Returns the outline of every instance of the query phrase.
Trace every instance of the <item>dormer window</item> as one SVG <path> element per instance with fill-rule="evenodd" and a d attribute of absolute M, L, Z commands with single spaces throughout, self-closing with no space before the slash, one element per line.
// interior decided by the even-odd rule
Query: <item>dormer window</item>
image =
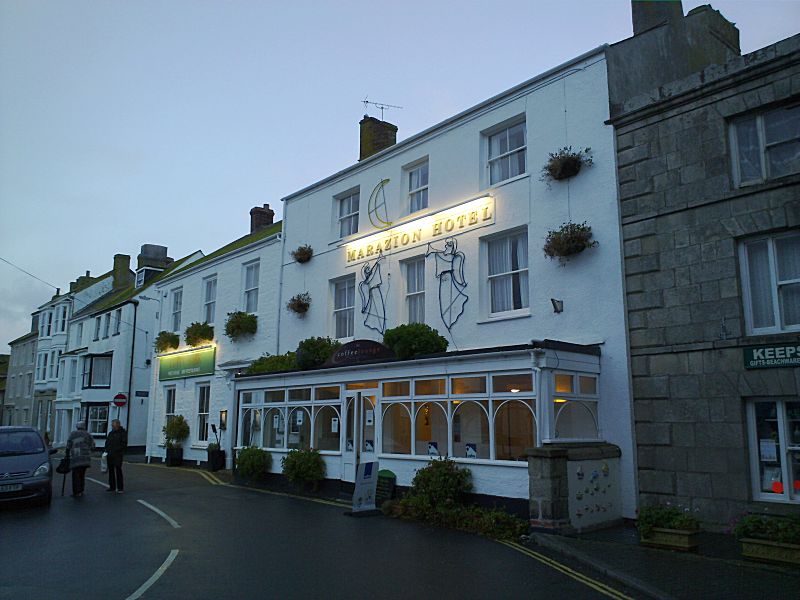
<path fill-rule="evenodd" d="M 138 288 L 142 286 L 146 283 L 150 281 L 157 275 L 163 271 L 160 269 L 149 267 L 144 267 L 136 271 L 135 287 Z"/>

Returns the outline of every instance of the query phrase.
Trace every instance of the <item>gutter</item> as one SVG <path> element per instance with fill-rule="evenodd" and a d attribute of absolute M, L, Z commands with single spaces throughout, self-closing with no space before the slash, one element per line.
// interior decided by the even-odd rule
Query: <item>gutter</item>
<path fill-rule="evenodd" d="M 129 431 L 130 414 L 131 414 L 133 402 L 132 391 L 132 383 L 134 364 L 134 359 L 135 343 L 137 331 L 136 326 L 138 311 L 138 306 L 139 302 L 135 300 L 130 300 L 134 307 L 134 315 L 132 327 L 132 336 L 129 371 L 128 394 L 128 408 L 126 418 L 126 431 Z"/>

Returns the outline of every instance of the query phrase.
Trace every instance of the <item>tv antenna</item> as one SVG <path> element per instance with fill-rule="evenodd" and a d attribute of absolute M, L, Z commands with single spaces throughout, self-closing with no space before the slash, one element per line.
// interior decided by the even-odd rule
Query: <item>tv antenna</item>
<path fill-rule="evenodd" d="M 384 110 L 389 109 L 402 109 L 402 106 L 393 105 L 386 103 L 374 101 L 369 101 L 367 96 L 362 102 L 364 103 L 365 111 L 368 111 L 368 105 L 372 105 L 381 111 L 381 120 L 384 120 Z"/>

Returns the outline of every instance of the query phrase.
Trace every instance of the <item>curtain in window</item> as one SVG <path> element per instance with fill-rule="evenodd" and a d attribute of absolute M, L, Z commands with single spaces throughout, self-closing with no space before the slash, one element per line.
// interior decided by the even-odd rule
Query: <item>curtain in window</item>
<path fill-rule="evenodd" d="M 762 175 L 759 139 L 755 117 L 739 120 L 735 126 L 740 175 L 741 182 L 745 182 L 762 179 Z"/>
<path fill-rule="evenodd" d="M 92 381 L 92 386 L 106 386 L 110 385 L 111 367 L 111 358 L 103 357 L 96 357 L 92 359 L 92 369 L 91 373 Z"/>
<path fill-rule="evenodd" d="M 795 107 L 778 109 L 764 115 L 764 128 L 767 147 L 767 158 L 769 165 L 769 172 L 771 177 L 778 177 L 800 171 L 800 105 Z"/>
<path fill-rule="evenodd" d="M 529 307 L 528 279 L 527 270 L 527 234 L 524 233 L 490 242 L 488 247 L 491 302 L 491 312 L 494 313 Z"/>
<path fill-rule="evenodd" d="M 747 245 L 748 267 L 753 327 L 759 328 L 774 326 L 774 318 L 772 300 L 772 286 L 770 274 L 769 255 L 767 241 L 760 241 Z"/>

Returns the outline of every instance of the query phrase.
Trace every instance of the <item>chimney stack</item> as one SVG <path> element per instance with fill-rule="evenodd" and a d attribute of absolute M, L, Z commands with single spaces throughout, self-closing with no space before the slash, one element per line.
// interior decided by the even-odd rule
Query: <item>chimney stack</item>
<path fill-rule="evenodd" d="M 637 35 L 652 28 L 667 22 L 680 22 L 683 18 L 683 10 L 681 0 L 632 0 L 632 11 L 633 33 Z"/>
<path fill-rule="evenodd" d="M 119 254 L 115 254 L 114 258 L 112 276 L 112 290 L 121 290 L 131 284 L 130 263 L 131 258 L 129 255 Z"/>
<path fill-rule="evenodd" d="M 270 209 L 269 204 L 264 204 L 263 207 L 253 207 L 250 211 L 251 222 L 250 229 L 251 234 L 262 230 L 272 225 L 274 218 L 274 211 Z"/>
<path fill-rule="evenodd" d="M 167 247 L 153 244 L 145 244 L 141 246 L 140 253 L 137 257 L 137 271 L 144 267 L 153 267 L 151 268 L 162 270 L 174 262 L 172 258 L 167 256 Z"/>
<path fill-rule="evenodd" d="M 359 161 L 363 160 L 379 152 L 396 144 L 397 126 L 385 121 L 365 115 L 360 122 L 360 152 Z"/>

